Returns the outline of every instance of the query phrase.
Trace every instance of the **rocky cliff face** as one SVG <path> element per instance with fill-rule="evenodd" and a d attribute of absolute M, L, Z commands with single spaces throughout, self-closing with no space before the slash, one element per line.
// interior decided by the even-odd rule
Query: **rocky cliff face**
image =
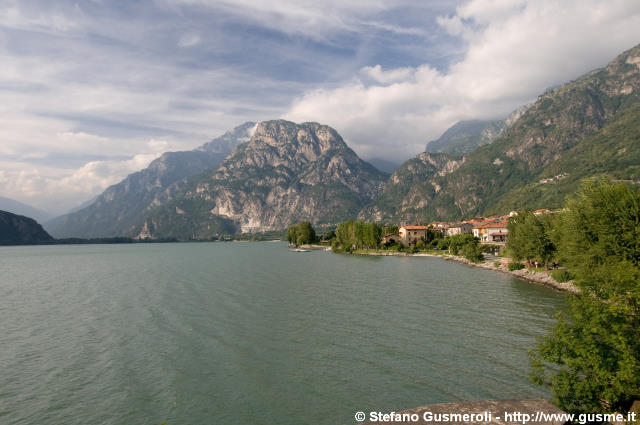
<path fill-rule="evenodd" d="M 613 171 L 617 160 L 612 157 L 605 168 L 584 167 L 594 161 L 601 162 L 592 152 L 600 152 L 599 157 L 604 159 L 602 146 L 615 145 L 619 152 L 632 152 L 633 137 L 626 137 L 625 147 L 611 142 L 611 137 L 598 137 L 605 133 L 627 134 L 634 131 L 633 120 L 627 116 L 640 101 L 640 45 L 620 55 L 604 68 L 596 70 L 574 81 L 541 95 L 533 105 L 492 143 L 480 147 L 469 153 L 455 170 L 444 174 L 422 175 L 409 167 L 401 166 L 409 176 L 402 178 L 392 178 L 385 187 L 384 193 L 398 193 L 403 194 L 392 203 L 375 203 L 377 209 L 365 208 L 361 214 L 363 218 L 394 217 L 398 220 L 425 221 L 433 219 L 453 219 L 478 214 L 504 211 L 499 209 L 507 206 L 548 207 L 549 198 L 540 196 L 532 200 L 517 191 L 529 185 L 551 178 L 573 176 L 587 177 Z M 419 208 L 403 210 L 399 198 L 408 199 Z M 568 160 L 571 156 L 584 158 L 587 163 L 581 164 Z M 524 205 L 514 205 L 509 199 L 527 200 Z M 587 175 L 581 171 L 587 169 L 594 171 Z M 616 122 L 611 129 L 603 128 Z M 630 174 L 634 167 L 627 167 Z"/>
<path fill-rule="evenodd" d="M 434 179 L 444 176 L 454 171 L 463 163 L 462 159 L 443 153 L 429 153 L 425 152 L 406 162 L 396 169 L 387 182 L 380 196 L 371 204 L 365 207 L 359 214 L 359 219 L 367 219 L 385 223 L 389 222 L 402 224 L 407 223 L 419 222 L 424 215 L 425 208 L 429 207 L 441 188 Z M 438 214 L 447 215 L 451 212 L 448 203 L 444 202 L 433 210 Z"/>
<path fill-rule="evenodd" d="M 18 215 L 4 211 L 0 211 L 0 245 L 18 245 L 39 244 L 52 242 L 53 238 L 34 220 L 28 217 Z"/>
<path fill-rule="evenodd" d="M 184 235 L 172 234 L 170 228 L 177 223 L 187 220 L 201 224 L 198 228 L 206 230 L 206 223 L 219 219 L 231 220 L 241 232 L 259 232 L 282 229 L 298 221 L 307 220 L 313 223 L 335 223 L 355 216 L 360 209 L 379 195 L 386 175 L 360 159 L 344 142 L 338 133 L 330 127 L 314 123 L 297 124 L 281 120 L 260 122 L 250 141 L 237 147 L 218 169 L 209 171 L 189 180 L 180 193 L 176 194 L 173 201 L 155 211 L 144 225 L 152 234 L 183 237 Z M 206 237 L 210 235 L 200 232 L 196 237 Z"/>
<path fill-rule="evenodd" d="M 57 218 L 44 224 L 48 230 L 57 237 L 82 237 L 86 238 L 124 236 L 129 235 L 136 229 L 152 209 L 171 200 L 172 194 L 175 190 L 174 185 L 178 185 L 186 178 L 208 169 L 217 168 L 238 144 L 248 141 L 255 123 L 248 122 L 192 151 L 176 152 L 167 152 L 154 161 L 145 169 L 127 176 L 123 181 L 108 188 L 90 205 L 78 211 Z"/>

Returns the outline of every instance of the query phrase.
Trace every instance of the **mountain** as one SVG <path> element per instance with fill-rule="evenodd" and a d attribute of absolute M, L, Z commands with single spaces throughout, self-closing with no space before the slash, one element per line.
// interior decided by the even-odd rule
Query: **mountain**
<path fill-rule="evenodd" d="M 366 161 L 371 164 L 379 170 L 383 172 L 388 174 L 392 174 L 402 163 L 387 159 L 381 158 L 375 157 L 377 158 L 371 158 Z"/>
<path fill-rule="evenodd" d="M 165 153 L 151 163 L 147 168 L 126 177 L 123 181 L 108 188 L 90 205 L 77 211 L 64 215 L 45 223 L 45 227 L 56 237 L 78 237 L 91 238 L 129 235 L 144 218 L 149 211 L 167 201 L 170 195 L 170 187 L 188 177 L 208 169 L 217 168 L 234 147 L 248 140 L 255 123 L 247 122 L 192 151 L 172 152 Z"/>
<path fill-rule="evenodd" d="M 541 206 L 552 208 L 561 208 L 565 203 L 565 198 L 576 191 L 585 177 L 605 176 L 612 180 L 640 184 L 640 104 L 635 104 L 616 115 L 614 119 L 595 134 L 582 140 L 558 160 L 553 162 L 539 173 L 535 181 L 512 190 L 502 197 L 491 207 L 496 211 L 505 211 L 521 208 L 535 209 Z"/>
<path fill-rule="evenodd" d="M 604 68 L 593 71 L 576 80 L 542 94 L 532 106 L 494 141 L 467 154 L 456 169 L 446 173 L 437 173 L 431 177 L 408 185 L 393 176 L 386 184 L 383 193 L 399 192 L 405 195 L 397 197 L 393 207 L 378 201 L 364 209 L 360 215 L 366 218 L 393 217 L 399 220 L 427 221 L 433 219 L 451 219 L 494 212 L 501 212 L 520 207 L 539 208 L 563 204 L 565 194 L 571 192 L 581 178 L 607 174 L 621 180 L 638 180 L 637 143 L 639 130 L 637 117 L 640 100 L 640 45 L 620 55 Z M 401 180 L 419 180 L 426 166 L 416 167 L 413 160 L 414 168 L 401 166 L 413 175 Z M 412 206 L 403 207 L 397 203 L 410 193 L 412 197 Z"/>
<path fill-rule="evenodd" d="M 19 215 L 27 216 L 28 217 L 32 217 L 38 221 L 43 222 L 49 220 L 54 217 L 52 215 L 44 211 L 31 206 L 9 198 L 4 197 L 0 197 L 0 210 L 10 212 Z"/>
<path fill-rule="evenodd" d="M 259 232 L 282 229 L 297 221 L 308 220 L 315 224 L 334 223 L 354 217 L 360 209 L 379 195 L 387 175 L 361 159 L 347 146 L 339 134 L 332 128 L 316 123 L 297 124 L 282 120 L 260 122 L 248 143 L 239 145 L 217 170 L 211 169 L 189 179 L 171 201 L 151 212 L 140 229 L 143 236 L 207 238 L 232 225 L 241 232 Z"/>
<path fill-rule="evenodd" d="M 464 162 L 457 157 L 443 153 L 430 153 L 424 152 L 407 161 L 395 170 L 386 184 L 380 196 L 371 204 L 365 207 L 359 214 L 360 219 L 372 219 L 376 221 L 388 223 L 395 222 L 409 223 L 418 222 L 423 218 L 421 211 L 426 205 L 425 200 L 433 198 L 440 188 L 431 181 L 436 177 L 443 176 L 455 170 Z M 439 215 L 449 215 L 449 199 L 442 199 L 439 206 L 434 208 Z"/>
<path fill-rule="evenodd" d="M 439 152 L 462 156 L 472 151 L 478 147 L 491 143 L 497 138 L 521 116 L 531 105 L 524 105 L 512 112 L 506 119 L 490 121 L 482 120 L 474 120 L 460 121 L 455 124 L 444 132 L 438 139 L 428 142 L 424 152 L 434 153 Z"/>
<path fill-rule="evenodd" d="M 25 245 L 46 243 L 54 240 L 34 219 L 4 211 L 0 211 L 0 245 Z"/>

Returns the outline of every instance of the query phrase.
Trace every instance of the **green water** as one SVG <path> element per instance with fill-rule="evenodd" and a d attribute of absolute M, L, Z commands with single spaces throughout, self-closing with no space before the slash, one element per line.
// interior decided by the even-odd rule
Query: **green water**
<path fill-rule="evenodd" d="M 355 411 L 391 411 L 432 403 L 465 400 L 547 396 L 545 391 L 527 382 L 528 350 L 553 322 L 554 312 L 564 307 L 563 295 L 501 274 L 432 258 L 342 256 L 324 252 L 290 253 L 282 243 L 229 243 L 0 247 L 0 423 L 7 424 L 328 424 L 352 424 Z"/>

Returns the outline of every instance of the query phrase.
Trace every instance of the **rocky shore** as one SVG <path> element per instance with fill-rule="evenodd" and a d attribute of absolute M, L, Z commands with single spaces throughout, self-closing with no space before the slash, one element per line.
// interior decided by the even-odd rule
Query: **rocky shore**
<path fill-rule="evenodd" d="M 400 252 L 380 251 L 371 251 L 369 252 L 356 252 L 355 255 L 390 256 L 399 256 L 436 257 L 448 261 L 454 261 L 466 264 L 466 265 L 500 272 L 538 284 L 550 287 L 556 290 L 573 293 L 577 293 L 580 291 L 578 287 L 574 285 L 573 281 L 563 282 L 556 281 L 550 274 L 543 272 L 538 272 L 527 269 L 516 270 L 512 271 L 508 269 L 502 258 L 498 258 L 486 260 L 480 263 L 474 263 L 461 256 L 446 254 L 437 254 L 421 253 L 413 254 Z M 497 261 L 501 262 L 497 268 L 493 263 Z"/>

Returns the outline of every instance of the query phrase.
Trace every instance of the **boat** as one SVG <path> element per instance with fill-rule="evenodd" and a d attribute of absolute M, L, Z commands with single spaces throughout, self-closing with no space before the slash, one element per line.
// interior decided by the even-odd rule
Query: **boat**
<path fill-rule="evenodd" d="M 294 249 L 289 249 L 289 251 L 294 252 L 310 252 L 310 250 L 300 248 L 296 248 Z"/>

